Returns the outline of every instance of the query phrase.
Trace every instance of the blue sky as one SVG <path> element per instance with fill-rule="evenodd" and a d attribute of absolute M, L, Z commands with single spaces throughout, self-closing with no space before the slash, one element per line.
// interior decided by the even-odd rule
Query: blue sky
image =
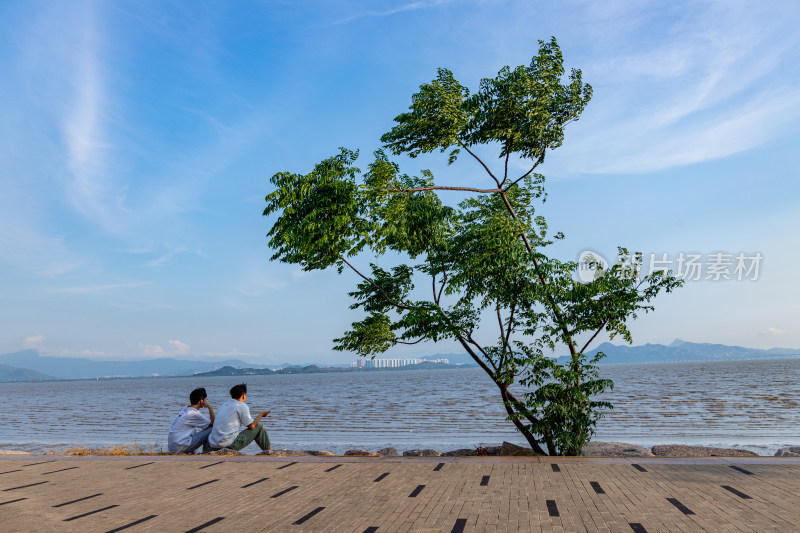
<path fill-rule="evenodd" d="M 280 170 L 304 172 L 342 146 L 362 150 L 362 166 L 417 88 L 444 66 L 469 87 L 503 67 L 529 63 L 539 40 L 557 36 L 568 67 L 580 68 L 595 94 L 581 120 L 568 128 L 564 146 L 550 154 L 541 171 L 548 177 L 549 198 L 541 212 L 568 237 L 557 250 L 561 259 L 575 259 L 586 247 L 611 257 L 619 244 L 648 253 L 762 254 L 758 280 L 698 281 L 656 301 L 656 311 L 633 324 L 635 344 L 684 340 L 762 347 L 799 347 L 800 177 L 796 160 L 800 141 L 800 6 L 794 0 L 765 2 L 501 1 L 368 1 L 174 2 L 3 2 L 0 6 L 0 181 L 0 354 L 34 346 L 51 355 L 122 359 L 168 356 L 207 359 L 237 357 L 260 363 L 347 362 L 355 357 L 331 352 L 332 340 L 357 317 L 347 309 L 354 276 L 331 272 L 303 273 L 291 265 L 270 262 L 265 236 L 271 222 L 260 215 L 270 176 Z M 445 183 L 486 184 L 483 174 L 466 159 L 449 168 L 442 157 L 400 161 L 407 173 L 429 168 Z M 457 352 L 457 345 L 426 345 L 394 351 L 398 355 Z"/>

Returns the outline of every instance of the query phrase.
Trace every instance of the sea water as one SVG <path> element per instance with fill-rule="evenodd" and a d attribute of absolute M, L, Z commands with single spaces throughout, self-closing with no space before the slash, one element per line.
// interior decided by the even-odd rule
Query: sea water
<path fill-rule="evenodd" d="M 133 443 L 165 448 L 168 427 L 194 387 L 205 387 L 215 408 L 227 400 L 229 387 L 244 380 L 247 384 L 250 410 L 272 409 L 265 421 L 274 449 L 327 450 L 338 454 L 352 448 L 378 449 L 391 446 L 401 451 L 420 447 L 446 450 L 498 444 L 504 440 L 524 445 L 525 441 L 506 417 L 496 386 L 479 368 L 436 370 L 410 370 L 255 376 L 166 378 L 0 383 L 0 402 L 3 412 L 0 427 L 0 449 L 42 451 L 79 445 L 100 446 Z M 601 365 L 601 375 L 615 381 L 615 389 L 602 397 L 615 405 L 598 424 L 595 440 L 613 440 L 649 446 L 655 444 L 688 444 L 747 448 L 763 455 L 772 455 L 779 446 L 800 444 L 800 359 L 754 361 L 617 365 Z M 258 452 L 252 445 L 245 452 Z"/>

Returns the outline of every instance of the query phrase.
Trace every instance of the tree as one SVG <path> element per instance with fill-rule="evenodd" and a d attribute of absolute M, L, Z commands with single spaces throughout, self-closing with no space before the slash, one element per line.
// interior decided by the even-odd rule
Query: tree
<path fill-rule="evenodd" d="M 501 69 L 496 77 L 483 79 L 474 95 L 457 81 L 449 70 L 439 68 L 437 77 L 413 95 L 410 111 L 395 117 L 395 126 L 380 139 L 390 153 L 413 157 L 437 151 L 448 152 L 451 165 L 465 153 L 487 174 L 488 188 L 437 185 L 429 170 L 417 176 L 404 175 L 383 149 L 376 152 L 365 173 L 354 166 L 359 153 L 344 148 L 306 174 L 279 172 L 270 179 L 276 190 L 267 195 L 264 215 L 279 215 L 268 233 L 273 259 L 301 265 L 305 271 L 334 267 L 352 270 L 361 280 L 350 295 L 365 317 L 336 340 L 335 348 L 373 357 L 397 345 L 455 339 L 496 384 L 509 419 L 538 453 L 578 455 L 593 433 L 601 409 L 611 405 L 591 399 L 614 384 L 598 377 L 596 365 L 602 353 L 591 359 L 584 353 L 601 332 L 633 342 L 626 322 L 653 307 L 648 303 L 662 290 L 669 292 L 681 283 L 663 271 L 638 280 L 634 263 L 640 256 L 605 269 L 597 262 L 595 280 L 585 284 L 574 279 L 577 265 L 547 256 L 545 250 L 564 235 L 550 233 L 543 217 L 535 213 L 535 204 L 545 201 L 544 176 L 535 172 L 548 151 L 562 145 L 565 125 L 577 119 L 591 98 L 591 86 L 583 83 L 579 69 L 565 76 L 561 51 L 554 39 L 539 43 L 539 51 L 528 66 Z M 369 272 L 360 272 L 351 262 L 352 257 L 368 251 L 375 257 L 391 252 L 412 261 L 387 269 L 372 263 Z M 499 149 L 499 170 L 493 171 L 474 149 L 482 144 Z M 480 343 L 478 332 L 481 321 L 498 330 L 494 345 Z M 457 206 L 447 206 L 437 195 L 441 190 L 469 193 Z M 509 162 L 512 155 L 531 164 L 523 175 L 510 176 Z M 423 299 L 414 285 L 425 278 L 431 294 Z M 549 356 L 566 348 L 570 356 L 564 364 Z M 511 392 L 512 384 L 527 386 L 527 392 Z"/>

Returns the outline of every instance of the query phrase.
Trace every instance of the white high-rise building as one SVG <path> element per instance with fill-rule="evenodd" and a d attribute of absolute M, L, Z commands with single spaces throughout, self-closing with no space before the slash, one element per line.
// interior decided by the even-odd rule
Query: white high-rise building
<path fill-rule="evenodd" d="M 369 360 L 360 359 L 350 364 L 350 368 L 370 368 L 374 369 L 385 368 L 396 368 L 425 363 L 438 363 L 449 364 L 449 359 L 444 359 L 426 360 L 414 358 L 378 358 Z"/>

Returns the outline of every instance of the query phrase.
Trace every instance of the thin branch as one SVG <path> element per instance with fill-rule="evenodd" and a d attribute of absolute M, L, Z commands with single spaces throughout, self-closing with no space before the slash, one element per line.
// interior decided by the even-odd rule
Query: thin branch
<path fill-rule="evenodd" d="M 544 159 L 544 154 L 537 160 L 534 164 L 531 169 L 504 189 L 505 192 L 509 190 L 518 183 L 533 172 Z M 505 178 L 503 182 L 505 182 Z"/>
<path fill-rule="evenodd" d="M 506 339 L 511 339 L 511 326 L 514 322 L 514 312 L 517 307 L 517 293 L 515 292 L 511 301 L 511 313 L 508 318 L 508 328 L 506 331 Z"/>
<path fill-rule="evenodd" d="M 489 376 L 493 376 L 494 372 L 487 365 L 474 351 L 463 336 L 458 335 L 458 341 L 473 359 Z"/>
<path fill-rule="evenodd" d="M 418 343 L 427 338 L 427 335 L 413 342 L 411 342 L 403 341 L 395 339 L 396 344 L 397 343 L 409 345 L 413 345 Z"/>
<path fill-rule="evenodd" d="M 610 319 L 606 318 L 601 325 L 588 341 L 586 343 L 580 351 L 580 353 L 585 353 L 585 351 L 593 341 L 597 335 L 601 332 L 608 322 L 609 320 Z"/>
<path fill-rule="evenodd" d="M 507 141 L 506 146 L 506 152 L 507 150 L 505 161 L 504 176 L 503 180 L 500 185 L 502 187 L 503 184 L 507 181 L 508 175 L 508 165 L 510 154 L 509 144 Z"/>
<path fill-rule="evenodd" d="M 584 353 L 589 346 L 596 337 L 603 329 L 606 325 L 609 322 L 610 318 L 606 318 L 601 325 L 595 332 L 592 336 L 586 343 L 581 350 L 580 353 Z M 635 289 L 638 295 L 639 289 L 645 281 L 645 280 L 643 279 L 636 285 Z"/>
<path fill-rule="evenodd" d="M 445 277 L 440 283 L 440 287 L 438 293 L 436 297 L 436 302 L 438 306 L 439 303 L 444 289 L 446 285 L 446 275 Z"/>
<path fill-rule="evenodd" d="M 510 315 L 508 323 L 506 335 L 507 343 L 510 347 L 510 338 L 516 305 L 516 293 L 513 294 L 512 302 L 510 310 Z M 513 351 L 509 347 L 509 352 Z"/>
<path fill-rule="evenodd" d="M 409 310 L 413 309 L 412 307 L 397 303 L 388 296 L 384 290 L 370 279 L 365 276 L 354 267 L 341 255 L 338 257 L 346 264 L 357 274 L 363 279 L 367 281 L 383 295 L 384 299 L 392 305 L 400 309 Z"/>
<path fill-rule="evenodd" d="M 440 260 L 441 265 L 442 269 L 443 279 L 442 279 L 438 295 L 437 296 L 437 306 L 438 304 L 445 286 L 447 282 L 448 278 L 445 265 L 443 260 Z"/>
<path fill-rule="evenodd" d="M 466 341 L 471 344 L 477 348 L 492 367 L 495 373 L 497 371 L 497 367 L 495 364 L 487 354 L 485 350 L 472 338 L 472 332 L 470 331 L 467 335 Z"/>
<path fill-rule="evenodd" d="M 504 327 L 500 311 L 499 299 L 496 306 L 496 313 L 498 321 L 501 337 L 503 341 L 503 357 L 507 348 L 508 343 L 507 338 L 505 335 L 505 327 Z"/>
<path fill-rule="evenodd" d="M 457 139 L 458 144 L 463 148 L 479 162 L 490 176 L 494 179 L 499 189 L 501 186 L 500 181 L 496 177 L 491 171 L 485 163 L 474 153 L 459 139 Z"/>
<path fill-rule="evenodd" d="M 468 334 L 467 339 L 469 343 L 473 344 L 488 360 L 488 357 L 485 351 L 472 337 L 472 333 L 471 330 Z"/>
<path fill-rule="evenodd" d="M 543 274 L 541 273 L 540 264 L 534 255 L 532 260 L 540 283 L 545 290 L 547 298 L 556 317 L 557 322 L 564 336 L 564 340 L 570 350 L 571 355 L 576 355 L 576 351 L 574 343 L 568 330 L 563 323 L 563 319 L 559 308 L 549 289 Z M 518 218 L 504 191 L 503 190 L 500 194 L 509 212 L 514 220 Z M 532 254 L 532 247 L 525 232 L 521 231 L 520 233 L 528 252 Z"/>
<path fill-rule="evenodd" d="M 466 187 L 444 186 L 431 186 L 427 187 L 424 187 L 405 189 L 390 190 L 389 192 L 396 192 L 400 193 L 415 192 L 435 190 L 444 190 L 463 191 L 481 193 L 496 193 L 501 192 L 501 189 L 482 189 Z"/>

